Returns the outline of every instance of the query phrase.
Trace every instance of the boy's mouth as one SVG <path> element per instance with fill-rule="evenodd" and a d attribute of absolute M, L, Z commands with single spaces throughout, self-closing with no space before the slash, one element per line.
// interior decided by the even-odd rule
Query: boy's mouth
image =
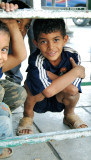
<path fill-rule="evenodd" d="M 47 54 L 52 57 L 53 56 L 55 56 L 57 52 L 58 51 L 53 51 L 55 52 L 48 52 Z"/>

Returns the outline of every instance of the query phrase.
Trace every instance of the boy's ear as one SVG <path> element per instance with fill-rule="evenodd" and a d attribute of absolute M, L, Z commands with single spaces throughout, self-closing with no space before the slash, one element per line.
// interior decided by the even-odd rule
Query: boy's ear
<path fill-rule="evenodd" d="M 67 35 L 65 35 L 64 40 L 64 46 L 66 44 L 69 38 L 69 36 Z"/>
<path fill-rule="evenodd" d="M 33 42 L 38 49 L 38 44 L 36 40 L 33 40 Z"/>

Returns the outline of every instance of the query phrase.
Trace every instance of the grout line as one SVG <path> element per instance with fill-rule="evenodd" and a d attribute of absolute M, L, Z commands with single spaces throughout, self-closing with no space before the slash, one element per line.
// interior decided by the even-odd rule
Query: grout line
<path fill-rule="evenodd" d="M 76 106 L 76 108 L 80 108 L 91 107 L 91 106 Z"/>
<path fill-rule="evenodd" d="M 91 114 L 91 112 L 89 111 L 84 107 L 81 108 L 87 112 L 87 113 Z"/>
<path fill-rule="evenodd" d="M 55 155 L 58 160 L 62 160 L 62 159 L 58 153 L 50 142 L 45 143 L 47 144 L 52 151 L 54 155 Z M 42 132 L 38 126 L 37 126 L 35 122 L 33 122 L 34 125 L 39 132 L 42 133 Z"/>

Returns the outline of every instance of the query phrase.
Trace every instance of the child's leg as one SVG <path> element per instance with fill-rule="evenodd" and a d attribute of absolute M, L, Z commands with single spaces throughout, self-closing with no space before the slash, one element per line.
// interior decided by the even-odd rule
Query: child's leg
<path fill-rule="evenodd" d="M 13 135 L 12 123 L 11 118 L 10 118 L 6 116 L 0 116 L 0 140 L 6 139 L 6 138 L 14 136 Z M 0 148 L 0 158 L 5 158 L 11 156 L 12 152 L 12 149 L 8 148 Z"/>
<path fill-rule="evenodd" d="M 7 80 L 1 80 L 0 83 L 3 88 L 4 88 L 5 92 L 3 101 L 7 104 L 8 104 L 11 110 L 13 110 L 20 106 L 20 105 L 24 104 L 25 101 L 27 96 L 26 90 L 24 88 L 17 84 L 9 81 Z"/>
<path fill-rule="evenodd" d="M 75 90 L 75 86 L 74 85 L 72 89 L 73 89 L 76 91 L 74 93 L 71 89 L 69 94 L 68 89 L 66 93 L 66 89 L 64 93 L 64 91 L 60 93 L 56 96 L 58 102 L 63 103 L 65 105 L 64 114 L 64 123 L 68 124 L 71 128 L 84 128 L 88 126 L 79 118 L 80 117 L 76 115 L 74 111 L 76 105 L 79 99 L 80 95 L 77 90 Z M 67 123 L 65 122 L 68 121 Z"/>
<path fill-rule="evenodd" d="M 11 113 L 9 108 L 6 104 L 2 102 L 1 104 L 0 102 L 0 138 L 1 140 L 5 139 L 9 137 L 12 137 L 13 135 L 12 120 Z M 3 158 L 11 156 L 12 152 L 12 149 L 8 148 L 2 149 L 4 148 L 0 148 L 0 158 Z"/>
<path fill-rule="evenodd" d="M 34 113 L 33 109 L 36 103 L 43 100 L 45 98 L 41 93 L 35 96 L 32 95 L 29 89 L 25 83 L 25 86 L 27 93 L 28 96 L 27 96 L 24 106 L 24 116 L 20 121 L 18 129 L 17 135 L 27 134 L 31 134 L 32 132 L 32 126 L 31 128 L 33 121 Z"/>

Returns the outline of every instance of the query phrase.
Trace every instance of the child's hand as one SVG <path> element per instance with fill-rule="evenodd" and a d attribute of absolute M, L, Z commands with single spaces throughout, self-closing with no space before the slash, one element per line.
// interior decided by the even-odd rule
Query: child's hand
<path fill-rule="evenodd" d="M 49 71 L 47 71 L 47 74 L 50 80 L 54 80 L 55 79 L 59 77 L 55 74 Z"/>
<path fill-rule="evenodd" d="M 85 68 L 83 66 L 79 65 L 77 65 L 72 57 L 71 56 L 70 61 L 71 63 L 73 68 L 76 70 L 79 78 L 85 78 Z"/>
<path fill-rule="evenodd" d="M 7 19 L 1 18 L 0 20 L 7 25 L 10 30 L 10 26 L 12 28 L 13 27 L 17 27 L 15 26 L 19 27 L 18 26 L 16 19 Z"/>
<path fill-rule="evenodd" d="M 72 65 L 72 68 L 76 67 L 77 65 L 72 57 L 70 57 L 70 61 Z"/>
<path fill-rule="evenodd" d="M 18 9 L 18 5 L 16 4 L 9 3 L 11 4 L 7 3 L 1 2 L 0 7 L 6 11 L 9 12 L 9 11 L 13 11 L 17 9 Z"/>

